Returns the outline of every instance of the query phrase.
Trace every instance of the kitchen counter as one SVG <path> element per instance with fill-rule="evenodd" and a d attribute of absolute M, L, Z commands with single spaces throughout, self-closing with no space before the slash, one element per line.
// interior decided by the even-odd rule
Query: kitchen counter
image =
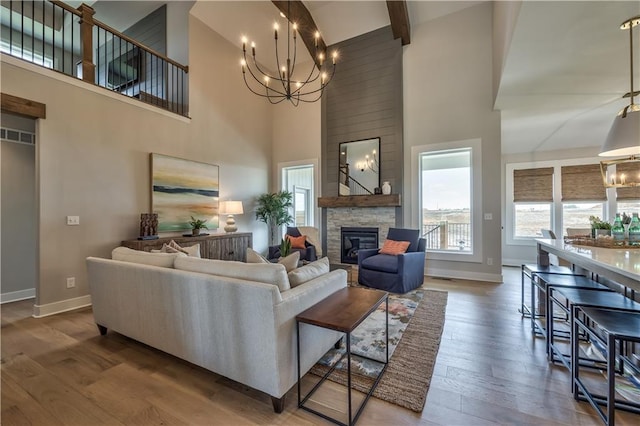
<path fill-rule="evenodd" d="M 538 263 L 544 265 L 549 263 L 548 254 L 553 254 L 580 267 L 608 278 L 636 291 L 640 291 L 640 249 L 620 249 L 566 244 L 562 239 L 537 239 L 538 255 Z"/>

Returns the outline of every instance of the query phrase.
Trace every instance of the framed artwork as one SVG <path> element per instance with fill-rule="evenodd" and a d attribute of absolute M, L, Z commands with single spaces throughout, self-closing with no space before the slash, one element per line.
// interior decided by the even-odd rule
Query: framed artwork
<path fill-rule="evenodd" d="M 192 216 L 197 219 L 206 220 L 206 225 L 210 230 L 218 228 L 219 186 L 219 166 L 151 153 L 152 211 L 158 214 L 158 232 L 171 232 L 191 229 L 189 222 Z"/>

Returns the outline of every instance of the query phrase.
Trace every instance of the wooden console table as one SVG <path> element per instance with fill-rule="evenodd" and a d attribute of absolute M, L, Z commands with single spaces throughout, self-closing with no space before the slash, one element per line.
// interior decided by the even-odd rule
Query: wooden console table
<path fill-rule="evenodd" d="M 246 261 L 246 249 L 252 246 L 252 233 L 210 233 L 212 234 L 191 237 L 179 236 L 166 237 L 153 240 L 130 240 L 122 241 L 122 246 L 143 251 L 149 251 L 162 248 L 163 244 L 168 243 L 173 240 L 181 246 L 188 247 L 196 244 L 200 244 L 200 253 L 203 258 L 223 260 Z"/>

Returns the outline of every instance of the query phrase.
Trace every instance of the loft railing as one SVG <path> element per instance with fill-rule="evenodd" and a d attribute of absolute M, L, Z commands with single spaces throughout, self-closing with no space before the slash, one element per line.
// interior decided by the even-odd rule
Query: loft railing
<path fill-rule="evenodd" d="M 471 223 L 453 223 L 446 221 L 442 221 L 438 223 L 427 223 L 423 224 L 423 236 L 426 240 L 426 248 L 434 250 L 454 250 L 467 251 L 471 249 Z"/>
<path fill-rule="evenodd" d="M 95 11 L 84 3 L 77 9 L 56 0 L 40 1 L 2 1 L 2 12 L 8 14 L 8 19 L 3 18 L 1 48 L 3 52 L 82 80 L 108 89 L 184 116 L 188 116 L 188 101 L 186 97 L 188 81 L 187 77 L 188 67 L 179 63 L 117 31 L 109 26 L 93 18 Z"/>

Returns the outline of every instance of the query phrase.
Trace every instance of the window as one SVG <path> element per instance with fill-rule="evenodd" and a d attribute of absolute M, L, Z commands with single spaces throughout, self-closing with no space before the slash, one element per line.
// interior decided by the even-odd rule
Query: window
<path fill-rule="evenodd" d="M 281 166 L 282 189 L 293 193 L 293 204 L 291 213 L 294 218 L 294 222 L 295 226 L 314 226 L 314 165 L 310 164 L 303 164 L 305 165 Z"/>
<path fill-rule="evenodd" d="M 514 236 L 517 238 L 542 238 L 541 229 L 552 229 L 552 216 L 550 203 L 516 203 L 514 206 Z"/>
<path fill-rule="evenodd" d="M 590 224 L 589 217 L 591 216 L 604 217 L 604 203 L 584 202 L 572 202 L 568 203 L 563 203 L 563 212 L 562 216 L 563 220 L 564 235 L 566 235 L 566 228 L 590 228 Z"/>
<path fill-rule="evenodd" d="M 513 197 L 514 207 L 513 234 L 515 238 L 538 238 L 542 236 L 541 229 L 552 229 L 552 217 L 551 203 L 553 199 L 553 178 L 554 170 L 550 167 L 540 168 L 518 169 L 513 170 Z"/>

